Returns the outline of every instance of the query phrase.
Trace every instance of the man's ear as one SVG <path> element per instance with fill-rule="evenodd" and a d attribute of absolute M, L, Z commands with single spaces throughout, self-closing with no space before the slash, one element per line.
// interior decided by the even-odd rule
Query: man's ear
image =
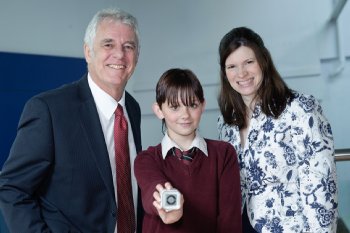
<path fill-rule="evenodd" d="M 164 116 L 160 107 L 158 104 L 159 103 L 154 103 L 152 106 L 153 111 L 157 117 L 161 120 L 164 119 Z"/>
<path fill-rule="evenodd" d="M 90 63 L 92 56 L 92 51 L 91 51 L 89 46 L 88 45 L 84 43 L 84 53 L 85 59 L 87 63 Z"/>

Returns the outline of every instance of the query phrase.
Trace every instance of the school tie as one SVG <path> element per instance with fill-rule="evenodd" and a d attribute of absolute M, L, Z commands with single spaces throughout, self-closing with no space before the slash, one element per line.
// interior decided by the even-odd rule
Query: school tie
<path fill-rule="evenodd" d="M 135 233 L 135 213 L 134 209 L 132 192 L 131 181 L 130 160 L 128 142 L 128 124 L 123 113 L 123 108 L 119 104 L 115 112 L 114 133 L 115 152 L 116 170 L 117 192 L 117 201 L 118 205 L 117 210 L 117 233 Z"/>
<path fill-rule="evenodd" d="M 192 162 L 196 149 L 196 147 L 194 147 L 189 150 L 185 151 L 181 151 L 179 148 L 173 147 L 172 150 L 173 150 L 173 154 L 185 164 L 188 165 Z"/>

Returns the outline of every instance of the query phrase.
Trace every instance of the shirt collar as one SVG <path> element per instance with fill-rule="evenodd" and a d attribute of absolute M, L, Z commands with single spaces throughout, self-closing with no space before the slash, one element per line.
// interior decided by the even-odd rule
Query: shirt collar
<path fill-rule="evenodd" d="M 108 119 L 110 119 L 113 115 L 119 103 L 124 109 L 125 107 L 125 90 L 123 93 L 122 97 L 118 103 L 113 97 L 112 97 L 99 87 L 93 80 L 90 75 L 89 73 L 88 76 L 88 83 L 92 93 L 96 105 L 100 112 Z"/>
<path fill-rule="evenodd" d="M 161 144 L 162 152 L 162 156 L 164 160 L 166 156 L 167 155 L 169 150 L 170 150 L 174 147 L 181 149 L 168 135 L 168 134 L 166 131 L 165 135 L 162 140 Z M 202 151 L 207 157 L 208 155 L 207 145 L 205 139 L 199 135 L 198 130 L 194 139 L 191 144 L 190 148 L 196 147 Z"/>

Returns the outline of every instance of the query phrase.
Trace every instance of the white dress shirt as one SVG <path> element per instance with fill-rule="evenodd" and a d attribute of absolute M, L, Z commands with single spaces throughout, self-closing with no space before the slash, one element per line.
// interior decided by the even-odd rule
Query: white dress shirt
<path fill-rule="evenodd" d="M 125 107 L 125 90 L 124 92 L 119 102 L 118 102 L 112 97 L 103 90 L 94 82 L 88 73 L 88 81 L 97 109 L 103 132 L 109 156 L 110 163 L 112 171 L 114 188 L 115 192 L 115 199 L 117 204 L 118 202 L 117 198 L 116 175 L 115 150 L 114 141 L 114 113 L 118 105 L 120 105 L 123 107 L 124 115 L 128 122 L 128 138 L 130 158 L 131 176 L 132 185 L 133 197 L 135 212 L 135 218 L 136 220 L 137 206 L 137 202 L 138 188 L 136 179 L 134 175 L 134 161 L 137 154 L 134 140 L 132 130 L 129 119 L 127 111 Z"/>

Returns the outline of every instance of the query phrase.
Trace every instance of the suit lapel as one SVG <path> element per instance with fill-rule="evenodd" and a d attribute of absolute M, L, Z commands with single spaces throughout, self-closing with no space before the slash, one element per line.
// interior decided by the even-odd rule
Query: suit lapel
<path fill-rule="evenodd" d="M 95 103 L 88 84 L 87 77 L 79 82 L 80 95 L 82 100 L 81 109 L 80 107 L 81 116 L 80 118 L 82 127 L 85 133 L 84 137 L 87 139 L 91 152 L 92 158 L 95 162 L 103 180 L 114 201 L 115 201 L 113 180 L 110 163 L 109 157 L 103 133 L 100 122 Z"/>
<path fill-rule="evenodd" d="M 125 103 L 129 118 L 132 129 L 133 136 L 136 148 L 137 153 L 138 152 L 142 149 L 141 142 L 140 122 L 140 110 L 135 106 L 138 106 L 136 102 L 133 103 L 134 99 L 130 96 L 128 92 L 126 92 L 125 101 Z"/>

